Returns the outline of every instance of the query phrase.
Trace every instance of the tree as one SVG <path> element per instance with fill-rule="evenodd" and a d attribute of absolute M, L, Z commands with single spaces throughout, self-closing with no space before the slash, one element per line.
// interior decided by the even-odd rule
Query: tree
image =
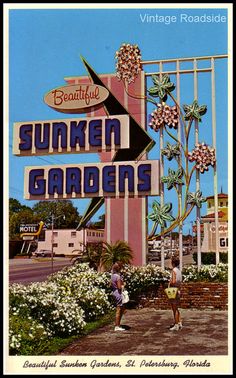
<path fill-rule="evenodd" d="M 103 215 L 99 216 L 99 220 L 95 222 L 92 222 L 91 225 L 92 226 L 98 229 L 104 229 L 105 227 L 105 214 L 101 214 Z"/>
<path fill-rule="evenodd" d="M 31 210 L 31 208 L 27 206 L 21 204 L 18 200 L 13 198 L 9 198 L 9 208 L 10 218 L 12 214 L 19 212 L 22 210 L 27 210 L 25 209 Z"/>
<path fill-rule="evenodd" d="M 125 264 L 129 264 L 130 263 L 132 259 L 133 253 L 130 247 L 127 242 L 119 240 L 114 243 L 115 244 L 110 244 L 106 242 L 104 242 L 103 247 L 103 252 L 101 256 L 101 262 L 105 269 L 109 270 L 115 262 L 119 261 Z"/>
<path fill-rule="evenodd" d="M 40 219 L 46 223 L 50 224 L 52 219 L 52 213 L 55 217 L 54 226 L 56 228 L 63 228 L 61 229 L 70 228 L 76 228 L 78 224 L 81 217 L 76 209 L 73 205 L 72 201 L 68 200 L 54 200 L 50 201 L 40 201 L 33 206 L 33 212 L 38 215 Z M 65 216 L 65 219 L 62 217 Z"/>
<path fill-rule="evenodd" d="M 10 240 L 16 240 L 20 239 L 19 228 L 20 224 L 28 223 L 29 224 L 33 223 L 37 224 L 41 221 L 51 224 L 51 216 L 53 213 L 55 217 L 54 228 L 76 228 L 79 222 L 80 218 L 77 208 L 75 208 L 70 200 L 62 200 L 44 201 L 40 201 L 31 208 L 27 206 L 23 205 L 16 199 L 10 197 L 9 202 L 9 234 Z M 63 219 L 63 215 L 65 215 L 65 220 Z"/>
<path fill-rule="evenodd" d="M 84 252 L 85 258 L 85 262 L 88 262 L 90 267 L 95 269 L 98 270 L 100 269 L 101 265 L 101 257 L 103 252 L 103 248 L 102 243 L 87 243 L 87 246 L 86 244 Z"/>
<path fill-rule="evenodd" d="M 19 240 L 20 238 L 20 224 L 29 223 L 29 224 L 34 223 L 39 223 L 39 217 L 35 216 L 31 208 L 25 208 L 27 209 L 22 209 L 10 215 L 9 226 L 9 236 L 10 240 Z"/>

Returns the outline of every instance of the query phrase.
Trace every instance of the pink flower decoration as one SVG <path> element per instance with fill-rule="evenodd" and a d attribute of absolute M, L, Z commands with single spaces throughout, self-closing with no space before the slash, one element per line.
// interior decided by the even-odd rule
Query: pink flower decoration
<path fill-rule="evenodd" d="M 135 81 L 136 78 L 141 70 L 141 55 L 139 47 L 137 45 L 127 44 L 123 43 L 118 51 L 116 52 L 115 57 L 117 59 L 116 68 L 116 75 L 119 80 L 123 80 L 129 83 L 128 84 Z"/>
<path fill-rule="evenodd" d="M 196 161 L 196 168 L 201 172 L 199 173 L 204 173 L 204 171 L 208 171 L 208 167 L 211 166 L 209 165 L 214 166 L 216 162 L 215 153 L 215 149 L 202 142 L 201 144 L 199 143 L 195 145 L 195 149 L 191 152 L 188 153 L 188 158 L 190 162 Z"/>

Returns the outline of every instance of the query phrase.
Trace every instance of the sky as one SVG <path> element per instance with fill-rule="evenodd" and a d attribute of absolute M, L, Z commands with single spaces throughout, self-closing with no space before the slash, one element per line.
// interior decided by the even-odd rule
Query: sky
<path fill-rule="evenodd" d="M 70 118 L 74 116 L 59 113 L 47 106 L 43 100 L 44 95 L 53 88 L 65 85 L 64 77 L 88 75 L 80 58 L 81 54 L 98 74 L 115 73 L 115 53 L 123 43 L 137 44 L 141 51 L 142 61 L 176 58 L 221 55 L 228 53 L 228 32 L 227 11 L 222 4 L 212 9 L 206 9 L 200 4 L 196 5 L 197 9 L 183 6 L 172 8 L 166 4 L 161 7 L 157 4 L 151 4 L 152 8 L 147 5 L 141 4 L 132 9 L 126 9 L 125 3 L 122 8 L 114 8 L 98 9 L 98 5 L 88 5 L 89 9 L 60 9 L 54 3 L 49 10 L 44 4 L 42 9 L 37 9 L 35 4 L 24 5 L 29 9 L 21 9 L 20 5 L 15 4 L 8 14 L 9 33 L 4 37 L 9 49 L 8 65 L 9 79 L 9 102 L 7 131 L 9 151 L 4 145 L 8 159 L 9 196 L 18 199 L 21 203 L 32 207 L 36 201 L 25 200 L 23 196 L 24 184 L 24 167 L 29 166 L 91 162 L 99 162 L 98 154 L 73 154 L 33 157 L 17 157 L 12 154 L 13 122 Z M 228 86 L 227 59 L 219 59 L 215 61 L 216 75 L 216 125 L 218 180 L 218 191 L 228 192 L 228 126 Z M 211 113 L 211 86 L 209 77 L 204 74 L 199 77 L 199 103 L 207 105 L 209 110 L 199 126 L 199 139 L 212 146 Z M 193 100 L 193 86 L 191 77 L 185 77 L 181 91 L 181 102 L 190 104 Z M 204 196 L 213 195 L 213 169 L 201 176 L 201 189 Z M 148 128 L 148 133 L 157 143 L 147 156 L 151 159 L 159 159 L 159 146 L 157 133 Z M 86 199 L 72 200 L 80 214 L 84 213 L 90 201 Z M 184 231 L 188 232 L 196 214 L 194 210 L 184 224 Z M 206 15 L 211 17 L 211 22 L 192 22 L 193 16 L 202 16 Z M 166 200 L 176 202 L 171 191 L 166 194 Z M 148 15 L 154 15 L 157 21 L 148 23 Z M 167 22 L 171 16 L 176 16 L 176 22 Z M 103 207 L 93 219 L 105 212 Z M 154 198 L 149 198 L 149 212 Z M 166 22 L 160 22 L 160 16 L 165 16 Z M 222 17 L 220 22 L 214 21 L 216 16 Z M 188 21 L 184 21 L 183 14 L 189 16 Z M 206 207 L 202 207 L 202 214 L 206 214 Z M 153 110 L 152 104 L 148 109 L 148 113 Z"/>

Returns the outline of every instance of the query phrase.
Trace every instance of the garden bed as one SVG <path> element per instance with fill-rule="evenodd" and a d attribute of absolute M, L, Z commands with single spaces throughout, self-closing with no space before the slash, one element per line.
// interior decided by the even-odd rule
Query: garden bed
<path fill-rule="evenodd" d="M 14 284 L 10 285 L 9 308 L 9 342 L 11 355 L 34 355 L 47 354 L 52 345 L 63 343 L 72 340 L 74 336 L 82 336 L 93 323 L 99 326 L 100 320 L 115 309 L 111 289 L 111 272 L 99 273 L 89 268 L 88 264 L 75 264 L 53 274 L 44 282 L 36 282 L 29 285 Z M 182 302 L 180 306 L 184 308 L 211 309 L 227 309 L 228 295 L 228 266 L 224 263 L 217 266 L 204 266 L 198 271 L 195 265 L 182 270 L 183 282 L 181 290 Z M 130 298 L 129 306 L 154 306 L 160 309 L 170 308 L 164 292 L 170 278 L 170 270 L 151 265 L 138 267 L 132 266 L 126 266 L 122 272 Z"/>

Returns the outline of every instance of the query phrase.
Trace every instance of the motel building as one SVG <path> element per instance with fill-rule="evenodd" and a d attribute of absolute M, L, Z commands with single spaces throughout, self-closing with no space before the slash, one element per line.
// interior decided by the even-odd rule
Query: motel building
<path fill-rule="evenodd" d="M 94 244 L 104 241 L 104 229 L 99 229 L 85 228 L 79 231 L 74 229 L 53 229 L 53 251 L 55 254 L 55 256 L 60 255 L 71 256 L 71 257 L 76 255 L 83 251 L 84 245 L 95 243 Z M 43 250 L 52 250 L 52 230 L 46 230 L 43 238 L 39 238 L 38 243 L 38 251 Z"/>
<path fill-rule="evenodd" d="M 216 238 L 215 225 L 214 202 L 214 196 L 209 196 L 211 197 L 207 197 L 207 214 L 204 216 L 200 216 L 203 224 L 204 234 L 202 244 L 202 252 L 216 252 Z M 228 195 L 222 192 L 218 194 L 218 218 L 219 228 L 218 226 L 219 234 L 219 252 L 228 252 Z"/>

